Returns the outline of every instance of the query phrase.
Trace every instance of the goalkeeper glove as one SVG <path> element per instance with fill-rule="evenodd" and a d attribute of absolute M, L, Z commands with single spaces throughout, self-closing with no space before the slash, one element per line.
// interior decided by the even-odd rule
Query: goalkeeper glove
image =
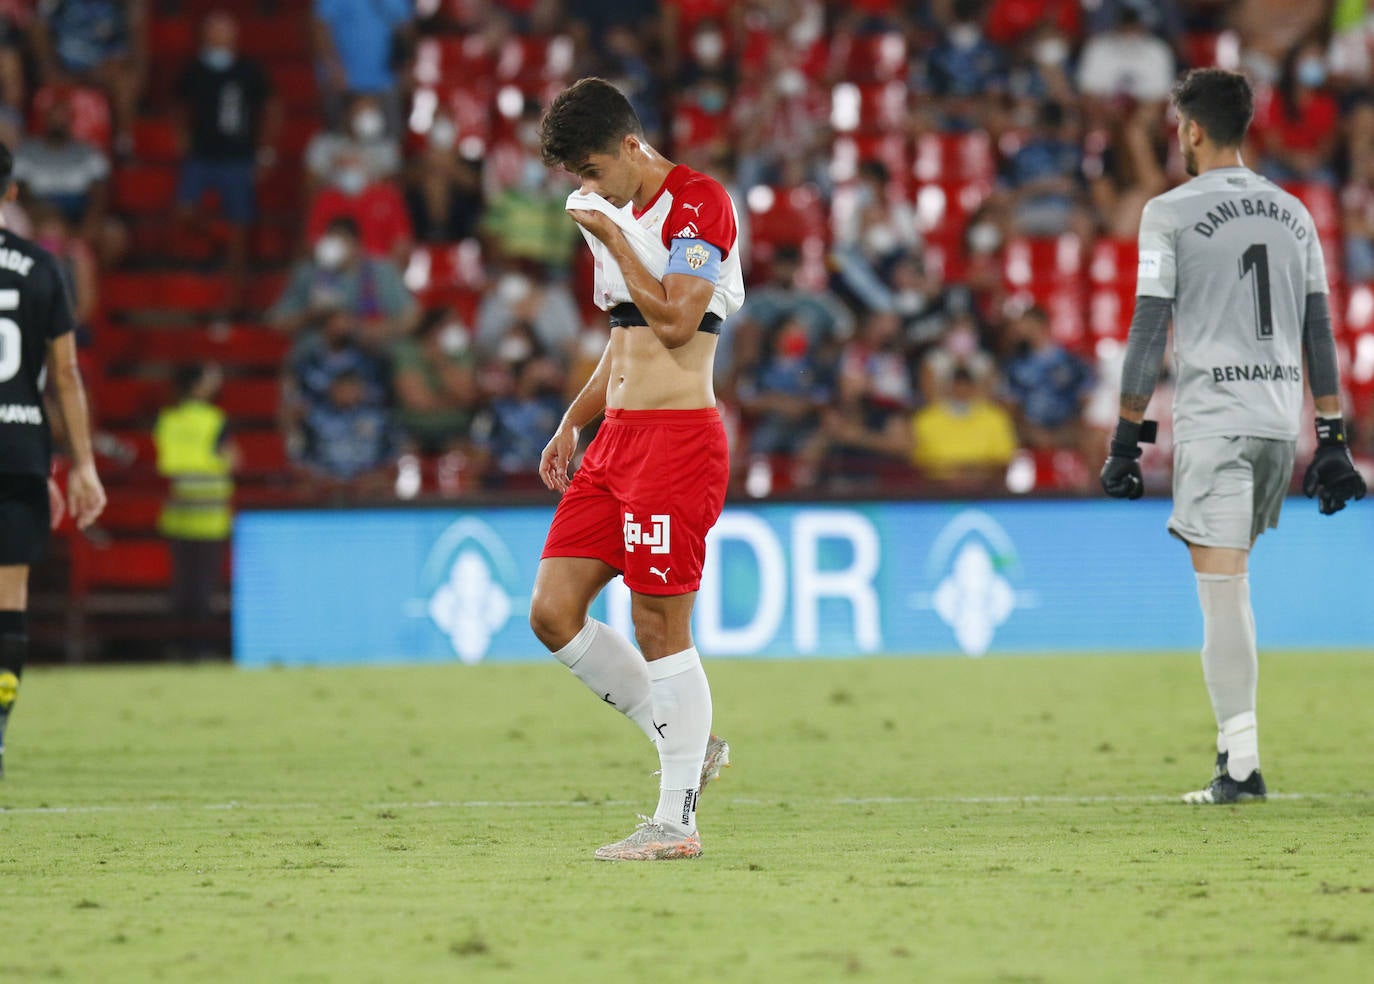
<path fill-rule="evenodd" d="M 1304 476 L 1302 489 L 1307 498 L 1317 497 L 1320 513 L 1330 515 L 1343 509 L 1348 499 L 1360 500 L 1365 496 L 1367 489 L 1365 481 L 1355 467 L 1346 442 L 1342 418 L 1317 418 L 1315 422 L 1318 446 Z"/>
<path fill-rule="evenodd" d="M 1139 499 L 1144 494 L 1143 476 L 1138 461 L 1142 453 L 1138 443 L 1154 443 L 1157 426 L 1154 421 L 1133 422 L 1120 417 L 1113 439 L 1110 444 L 1110 453 L 1100 473 L 1101 484 L 1106 494 L 1114 498 Z"/>

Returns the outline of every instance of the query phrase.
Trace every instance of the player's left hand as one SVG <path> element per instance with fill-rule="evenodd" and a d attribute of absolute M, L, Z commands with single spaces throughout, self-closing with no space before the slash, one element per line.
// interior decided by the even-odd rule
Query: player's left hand
<path fill-rule="evenodd" d="M 49 478 L 47 484 L 50 512 L 50 529 L 56 531 L 66 515 L 66 508 L 62 492 L 55 478 Z"/>
<path fill-rule="evenodd" d="M 576 223 L 590 232 L 599 240 L 608 245 L 615 236 L 623 235 L 613 220 L 602 212 L 588 209 L 573 209 L 568 212 Z"/>
<path fill-rule="evenodd" d="M 1347 501 L 1363 499 L 1367 491 L 1366 483 L 1354 464 L 1345 441 L 1343 420 L 1318 418 L 1316 425 L 1319 444 L 1304 475 L 1303 492 L 1309 498 L 1317 497 L 1320 511 L 1323 515 L 1330 515 L 1343 510 Z"/>
<path fill-rule="evenodd" d="M 1100 480 L 1105 493 L 1114 498 L 1136 500 L 1142 497 L 1144 492 L 1143 477 L 1139 462 L 1142 453 L 1139 443 L 1142 433 L 1142 424 L 1121 418 L 1111 443 L 1109 455 L 1100 473 Z M 1151 424 L 1151 434 L 1145 436 L 1147 440 L 1153 440 Z"/>

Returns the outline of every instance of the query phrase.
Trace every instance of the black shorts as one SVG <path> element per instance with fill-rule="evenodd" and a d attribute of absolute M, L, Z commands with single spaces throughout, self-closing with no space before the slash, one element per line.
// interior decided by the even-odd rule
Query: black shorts
<path fill-rule="evenodd" d="M 50 532 L 50 510 L 46 479 L 38 476 L 0 473 L 0 566 L 29 565 L 37 563 L 45 554 Z"/>

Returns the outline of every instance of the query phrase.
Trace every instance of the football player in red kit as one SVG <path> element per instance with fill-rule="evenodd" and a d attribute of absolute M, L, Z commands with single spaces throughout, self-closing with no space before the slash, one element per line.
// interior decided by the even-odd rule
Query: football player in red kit
<path fill-rule="evenodd" d="M 531 601 L 530 622 L 537 637 L 599 698 L 631 718 L 657 746 L 662 770 L 658 807 L 629 837 L 595 852 L 603 860 L 654 860 L 697 857 L 702 851 L 695 818 L 698 793 L 728 762 L 728 744 L 711 734 L 711 694 L 691 632 L 691 615 L 703 565 L 706 534 L 720 515 L 728 479 L 728 448 L 713 389 L 713 363 L 721 323 L 744 302 L 735 208 L 721 184 L 702 174 L 667 160 L 645 142 L 640 122 L 625 97 L 603 79 L 582 79 L 556 97 L 541 126 L 544 163 L 565 168 L 582 180 L 568 207 L 596 256 L 596 303 L 610 314 L 611 337 L 592 377 L 571 404 L 541 460 L 541 477 L 549 488 L 563 493 L 547 537 Z M 590 602 L 619 573 L 632 593 L 632 614 L 638 649 L 614 629 L 588 616 Z M 568 478 L 580 430 L 604 412 L 606 418 L 574 477 Z"/>

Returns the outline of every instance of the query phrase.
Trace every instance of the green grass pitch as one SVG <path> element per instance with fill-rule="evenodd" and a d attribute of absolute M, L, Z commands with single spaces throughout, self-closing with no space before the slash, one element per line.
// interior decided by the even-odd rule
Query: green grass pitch
<path fill-rule="evenodd" d="M 1374 951 L 1374 652 L 1264 655 L 1259 720 L 1270 802 L 1238 808 L 1190 808 L 1173 800 L 1211 774 L 1211 720 L 1195 655 L 710 663 L 718 730 L 733 742 L 735 766 L 702 797 L 703 856 L 699 861 L 617 865 L 592 861 L 593 848 L 624 835 L 656 799 L 652 746 L 556 665 L 243 672 L 221 667 L 30 672 L 12 722 L 0 814 L 0 981 L 750 981 L 1368 981 Z"/>

